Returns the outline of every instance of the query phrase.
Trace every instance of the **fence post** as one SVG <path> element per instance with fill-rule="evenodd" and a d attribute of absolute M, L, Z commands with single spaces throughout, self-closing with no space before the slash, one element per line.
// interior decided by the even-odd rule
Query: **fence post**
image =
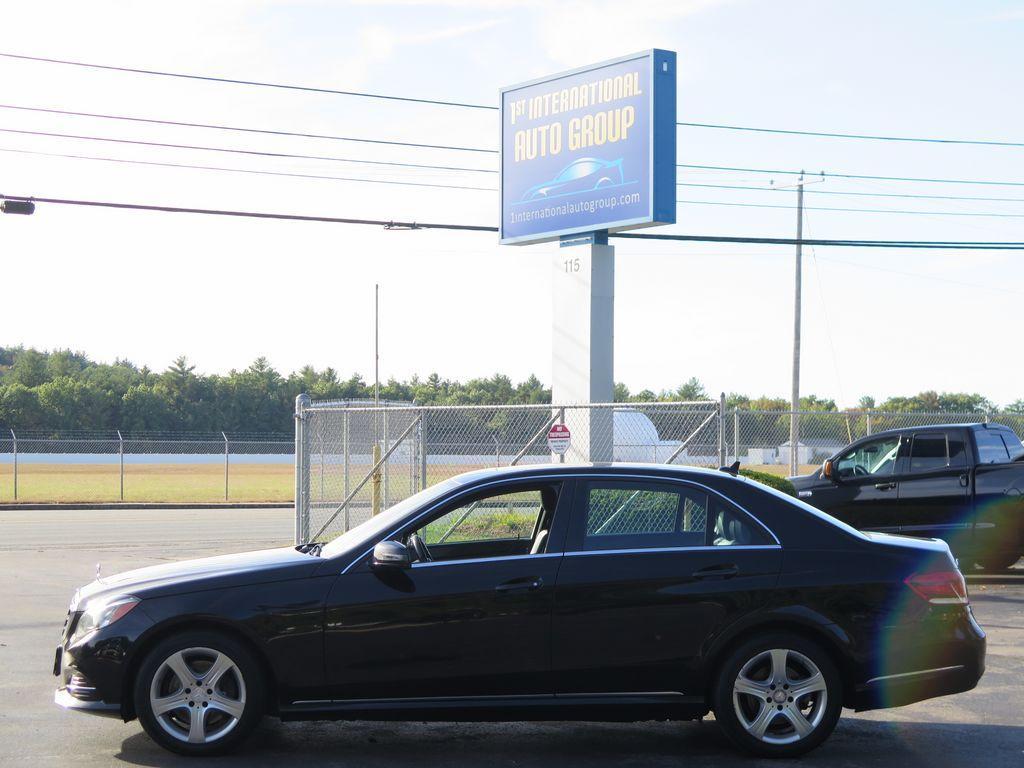
<path fill-rule="evenodd" d="M 865 425 L 866 429 L 866 435 L 869 436 L 872 434 L 872 429 L 871 412 L 867 411 L 865 415 L 866 417 L 866 421 Z"/>
<path fill-rule="evenodd" d="M 229 441 L 224 431 L 221 432 L 224 440 L 224 498 L 226 502 L 229 497 Z"/>
<path fill-rule="evenodd" d="M 565 424 L 565 406 L 559 408 L 559 423 L 563 425 Z M 559 455 L 559 463 L 565 463 L 565 451 Z M 614 446 L 614 436 L 613 438 L 613 448 Z M 589 420 L 589 413 L 588 418 Z"/>
<path fill-rule="evenodd" d="M 718 456 L 719 466 L 725 466 L 726 462 L 726 446 L 725 433 L 726 405 L 725 392 L 720 393 L 719 409 L 718 448 Z"/>
<path fill-rule="evenodd" d="M 426 489 L 428 483 L 427 470 L 427 440 L 426 417 L 426 413 L 424 410 L 420 415 L 419 435 L 420 447 L 420 490 Z"/>
<path fill-rule="evenodd" d="M 305 415 L 304 411 L 311 401 L 307 394 L 301 394 L 296 397 L 295 411 L 295 544 L 305 543 L 309 536 L 310 524 L 310 510 L 307 503 L 308 497 L 305 474 Z"/>
<path fill-rule="evenodd" d="M 119 442 L 119 465 L 120 487 L 120 501 L 124 502 L 124 442 L 120 430 L 117 431 Z"/>
<path fill-rule="evenodd" d="M 348 498 L 350 486 L 350 411 L 346 408 L 343 421 L 343 451 L 344 479 L 343 483 L 344 493 L 343 498 Z M 350 527 L 350 513 L 349 506 L 346 504 L 345 515 L 345 531 L 347 532 Z"/>
<path fill-rule="evenodd" d="M 13 446 L 13 497 L 16 502 L 18 498 L 18 454 L 17 437 L 12 427 L 10 430 L 12 436 Z"/>
<path fill-rule="evenodd" d="M 739 441 L 740 437 L 739 414 L 739 409 L 735 407 L 733 415 L 734 461 L 740 461 L 740 450 Z"/>
<path fill-rule="evenodd" d="M 382 471 L 382 495 L 381 511 L 386 510 L 389 505 L 389 468 L 390 460 L 383 462 Z M 383 428 L 382 433 L 383 447 L 383 451 L 386 455 L 389 447 L 388 440 L 388 429 L 389 421 L 387 408 L 385 408 L 383 415 Z"/>

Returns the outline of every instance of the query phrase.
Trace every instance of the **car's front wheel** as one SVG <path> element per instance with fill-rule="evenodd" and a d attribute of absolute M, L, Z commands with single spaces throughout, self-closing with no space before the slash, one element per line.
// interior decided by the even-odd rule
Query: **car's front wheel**
<path fill-rule="evenodd" d="M 247 648 L 221 632 L 182 632 L 162 641 L 148 653 L 141 666 L 134 685 L 134 703 L 142 726 L 151 738 L 166 749 L 182 754 L 197 756 L 222 754 L 233 749 L 246 737 L 262 716 L 264 704 L 264 684 L 258 662 Z"/>
<path fill-rule="evenodd" d="M 795 634 L 771 633 L 744 643 L 729 654 L 721 666 L 713 694 L 715 717 L 730 740 L 747 751 L 766 757 L 791 757 L 803 754 L 821 744 L 836 726 L 842 706 L 842 683 L 837 669 L 829 657 L 819 646 Z"/>

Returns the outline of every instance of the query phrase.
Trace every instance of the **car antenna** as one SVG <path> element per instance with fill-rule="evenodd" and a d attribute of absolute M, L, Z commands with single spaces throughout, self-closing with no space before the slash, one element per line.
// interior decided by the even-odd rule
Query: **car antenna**
<path fill-rule="evenodd" d="M 723 466 L 719 467 L 719 471 L 727 473 L 735 477 L 738 475 L 740 466 L 740 461 L 736 459 L 731 465 L 727 466 Z"/>

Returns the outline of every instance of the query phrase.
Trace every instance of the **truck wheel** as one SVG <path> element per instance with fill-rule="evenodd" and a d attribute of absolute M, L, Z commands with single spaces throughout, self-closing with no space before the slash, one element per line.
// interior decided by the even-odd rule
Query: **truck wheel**
<path fill-rule="evenodd" d="M 220 755 L 236 748 L 260 720 L 264 709 L 265 685 L 259 664 L 248 649 L 230 637 L 216 632 L 196 631 L 174 635 L 159 643 L 145 658 L 134 683 L 134 703 L 140 722 L 148 735 L 161 746 L 170 751 L 189 756 Z"/>
<path fill-rule="evenodd" d="M 831 733 L 839 719 L 843 696 L 841 678 L 831 659 L 818 645 L 794 634 L 777 632 L 753 639 L 737 648 L 721 665 L 713 693 L 714 716 L 728 738 L 739 747 L 756 755 L 767 757 L 793 757 L 801 755 L 820 745 Z"/>

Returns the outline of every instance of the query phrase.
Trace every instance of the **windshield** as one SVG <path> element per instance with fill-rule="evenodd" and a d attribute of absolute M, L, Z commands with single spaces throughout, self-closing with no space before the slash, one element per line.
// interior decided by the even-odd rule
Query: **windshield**
<path fill-rule="evenodd" d="M 448 479 L 425 489 L 397 503 L 381 513 L 352 528 L 326 544 L 321 551 L 321 556 L 329 558 L 339 555 L 401 523 L 410 512 L 429 503 L 462 484 L 458 479 Z"/>

